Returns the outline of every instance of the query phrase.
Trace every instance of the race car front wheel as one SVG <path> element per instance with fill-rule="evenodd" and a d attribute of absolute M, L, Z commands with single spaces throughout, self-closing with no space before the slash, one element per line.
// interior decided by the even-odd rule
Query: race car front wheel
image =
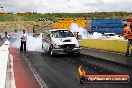
<path fill-rule="evenodd" d="M 50 56 L 54 56 L 56 54 L 54 54 L 52 49 L 54 48 L 51 46 L 49 48 L 49 52 Z"/>

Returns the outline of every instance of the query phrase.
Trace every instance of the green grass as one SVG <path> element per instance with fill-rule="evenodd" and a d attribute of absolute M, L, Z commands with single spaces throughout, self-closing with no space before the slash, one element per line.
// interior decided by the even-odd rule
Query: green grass
<path fill-rule="evenodd" d="M 119 18 L 123 20 L 127 20 L 125 19 L 130 18 L 132 17 L 132 13 L 122 12 L 96 12 L 92 13 L 54 13 L 50 14 L 52 13 L 41 14 L 37 13 L 31 14 L 0 14 L 0 21 L 37 21 L 40 17 L 40 19 L 44 18 L 46 20 L 53 21 L 57 21 L 58 19 L 67 18 L 83 18 L 89 20 L 93 19 L 94 18 Z"/>
<path fill-rule="evenodd" d="M 0 21 L 13 21 L 14 18 L 13 15 L 9 14 L 0 14 Z"/>

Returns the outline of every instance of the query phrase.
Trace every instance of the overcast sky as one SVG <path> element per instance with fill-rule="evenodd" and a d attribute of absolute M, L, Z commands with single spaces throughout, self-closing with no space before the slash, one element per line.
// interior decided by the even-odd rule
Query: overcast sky
<path fill-rule="evenodd" d="M 102 11 L 104 12 L 119 11 L 132 12 L 132 0 L 0 0 L 0 5 L 4 7 L 4 11 L 13 12 L 33 12 L 50 13 L 56 13 L 61 12 L 72 13 L 89 12 L 102 12 Z"/>

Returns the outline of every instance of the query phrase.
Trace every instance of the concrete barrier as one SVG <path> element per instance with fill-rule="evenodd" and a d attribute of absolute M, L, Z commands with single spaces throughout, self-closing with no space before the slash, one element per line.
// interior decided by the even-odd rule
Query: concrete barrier
<path fill-rule="evenodd" d="M 10 44 L 7 40 L 0 48 L 0 88 L 5 88 L 5 83 L 6 77 L 7 65 L 9 56 L 9 52 L 8 49 Z"/>
<path fill-rule="evenodd" d="M 82 39 L 80 42 L 80 46 L 88 48 L 92 48 L 104 50 L 109 51 L 117 52 L 122 53 L 126 53 L 127 47 L 127 40 L 123 40 L 109 39 Z"/>

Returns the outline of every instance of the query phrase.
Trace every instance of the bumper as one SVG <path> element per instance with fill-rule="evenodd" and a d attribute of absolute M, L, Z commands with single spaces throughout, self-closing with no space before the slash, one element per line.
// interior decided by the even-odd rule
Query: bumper
<path fill-rule="evenodd" d="M 61 53 L 59 54 L 64 53 L 69 53 L 80 52 L 81 50 L 81 48 L 75 48 L 73 49 L 52 49 L 52 52 L 55 53 Z"/>

